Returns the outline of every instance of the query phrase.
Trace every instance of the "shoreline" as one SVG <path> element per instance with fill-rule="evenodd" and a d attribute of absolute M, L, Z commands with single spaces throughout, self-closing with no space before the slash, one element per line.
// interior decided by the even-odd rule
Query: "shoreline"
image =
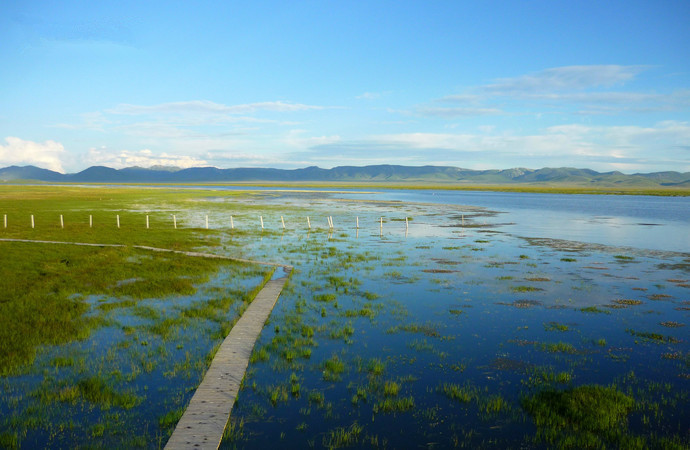
<path fill-rule="evenodd" d="M 641 188 L 637 187 L 589 186 L 551 184 L 499 185 L 461 185 L 454 183 L 378 182 L 277 182 L 267 181 L 245 182 L 201 182 L 179 183 L 92 183 L 88 182 L 72 183 L 48 183 L 36 182 L 30 183 L 23 180 L 21 182 L 3 181 L 0 186 L 21 186 L 25 187 L 34 186 L 54 186 L 109 187 L 172 188 L 197 187 L 201 189 L 217 187 L 233 187 L 250 189 L 255 188 L 295 189 L 324 190 L 314 192 L 336 192 L 340 189 L 367 189 L 412 190 L 465 191 L 508 192 L 523 193 L 560 194 L 583 195 L 625 195 L 686 197 L 690 196 L 690 188 L 666 187 Z"/>

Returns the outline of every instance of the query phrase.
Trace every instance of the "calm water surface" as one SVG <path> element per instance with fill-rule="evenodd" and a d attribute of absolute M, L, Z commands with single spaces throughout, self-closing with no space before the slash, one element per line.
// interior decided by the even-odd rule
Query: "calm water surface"
<path fill-rule="evenodd" d="M 377 192 L 375 198 L 385 200 L 479 206 L 501 212 L 492 222 L 504 224 L 502 231 L 528 237 L 544 237 L 578 241 L 615 246 L 626 246 L 658 250 L 690 252 L 690 198 L 683 197 L 547 194 L 490 192 L 476 191 L 409 191 L 387 190 Z M 337 197 L 354 198 L 357 194 L 341 194 Z"/>

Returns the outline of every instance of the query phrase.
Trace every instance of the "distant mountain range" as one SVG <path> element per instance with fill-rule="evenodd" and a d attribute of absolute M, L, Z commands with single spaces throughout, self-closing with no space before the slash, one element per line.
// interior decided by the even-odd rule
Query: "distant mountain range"
<path fill-rule="evenodd" d="M 94 166 L 74 174 L 64 174 L 32 166 L 13 166 L 0 169 L 0 181 L 32 180 L 44 182 L 137 183 L 280 182 L 349 182 L 450 183 L 462 185 L 549 184 L 607 187 L 611 186 L 649 188 L 667 187 L 690 188 L 690 173 L 671 172 L 641 173 L 627 175 L 616 171 L 602 173 L 587 169 L 563 168 L 545 168 L 536 170 L 521 168 L 502 170 L 472 170 L 446 166 L 421 166 L 374 165 L 361 167 L 351 166 L 342 166 L 329 169 L 322 169 L 314 166 L 301 169 L 242 168 L 222 169 L 211 167 L 180 168 L 163 166 L 157 166 L 149 168 L 133 167 L 118 169 L 100 166 Z"/>

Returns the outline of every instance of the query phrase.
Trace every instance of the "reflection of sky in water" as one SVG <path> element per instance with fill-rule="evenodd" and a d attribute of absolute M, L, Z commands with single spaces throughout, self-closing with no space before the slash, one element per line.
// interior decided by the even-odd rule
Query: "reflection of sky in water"
<path fill-rule="evenodd" d="M 376 233 L 380 231 L 379 217 L 384 216 L 383 235 L 405 236 L 405 216 L 411 216 L 407 236 L 446 236 L 453 233 L 462 238 L 461 213 L 465 215 L 468 225 L 486 225 L 518 236 L 560 239 L 599 244 L 657 250 L 690 252 L 690 198 L 677 197 L 536 194 L 520 193 L 445 191 L 412 191 L 394 190 L 362 193 L 330 193 L 331 198 L 350 199 L 355 201 L 330 200 L 322 194 L 313 194 L 308 192 L 284 190 L 280 192 L 271 192 L 260 201 L 268 204 L 285 206 L 284 212 L 268 211 L 263 215 L 266 230 L 278 230 L 283 226 L 279 216 L 283 216 L 288 230 L 307 229 L 307 222 L 303 212 L 293 213 L 294 208 L 319 208 L 320 216 L 310 218 L 313 230 L 329 228 L 325 211 L 332 216 L 336 231 L 355 231 L 355 219 L 359 217 L 361 233 Z M 229 227 L 231 214 L 235 227 L 242 229 L 260 229 L 260 217 L 255 213 L 229 211 L 223 214 L 214 211 L 209 220 L 210 228 Z M 179 213 L 178 226 L 205 227 L 205 217 L 199 210 Z M 480 214 L 462 205 L 485 208 L 498 214 Z M 457 223 L 439 223 L 438 216 L 447 221 L 449 213 L 457 219 Z M 397 203 L 366 203 L 366 200 L 393 201 Z M 439 210 L 438 205 L 447 205 L 455 211 Z M 236 198 L 221 200 L 235 202 Z"/>
<path fill-rule="evenodd" d="M 384 191 L 375 198 L 394 200 L 479 206 L 504 212 L 495 218 L 487 218 L 488 223 L 514 224 L 501 226 L 501 230 L 528 237 L 544 237 L 603 244 L 614 246 L 627 246 L 660 250 L 690 252 L 690 198 L 682 197 L 575 195 L 444 191 L 438 192 L 416 191 Z M 338 197 L 357 198 L 356 194 L 345 194 Z"/>

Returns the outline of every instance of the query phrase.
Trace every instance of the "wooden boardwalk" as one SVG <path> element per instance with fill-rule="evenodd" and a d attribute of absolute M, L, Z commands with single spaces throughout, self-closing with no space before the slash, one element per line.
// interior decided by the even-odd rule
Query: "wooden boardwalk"
<path fill-rule="evenodd" d="M 255 343 L 269 316 L 292 268 L 286 267 L 284 277 L 269 281 L 259 293 L 232 329 L 218 350 L 203 380 L 197 389 L 187 408 L 166 445 L 165 449 L 181 449 L 200 448 L 217 449 L 220 443 L 249 361 Z"/>

